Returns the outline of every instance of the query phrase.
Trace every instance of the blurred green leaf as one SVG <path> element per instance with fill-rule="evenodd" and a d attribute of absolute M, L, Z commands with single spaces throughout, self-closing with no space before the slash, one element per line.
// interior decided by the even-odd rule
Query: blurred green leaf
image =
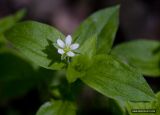
<path fill-rule="evenodd" d="M 160 43 L 159 41 L 147 40 L 135 40 L 137 41 L 132 41 L 125 43 L 123 43 L 117 46 L 112 50 L 112 54 L 117 56 L 125 62 L 135 67 L 143 74 L 149 76 L 160 76 Z"/>
<path fill-rule="evenodd" d="M 53 42 L 54 44 L 58 38 L 64 38 L 63 34 L 62 34 L 54 28 L 45 24 L 44 24 L 37 22 L 31 21 L 27 21 L 15 25 L 13 28 L 6 32 L 6 38 L 23 54 L 30 60 L 38 65 L 48 69 L 60 69 L 60 67 L 63 67 L 63 64 L 57 65 L 57 63 L 61 61 L 61 58 L 59 54 L 58 56 L 57 49 L 53 46 Z"/>
<path fill-rule="evenodd" d="M 160 91 L 159 94 L 158 92 L 156 96 L 157 98 L 155 99 L 158 99 L 151 102 L 136 102 L 138 103 L 132 102 L 128 102 L 126 108 L 127 106 L 127 110 L 129 114 L 130 115 L 136 115 L 134 114 L 139 115 L 160 115 Z M 155 113 L 146 113 L 148 112 L 142 113 L 135 113 L 131 112 L 133 111 L 133 109 L 139 110 L 137 109 L 141 110 L 146 109 L 147 110 L 148 109 L 152 109 L 156 111 Z"/>
<path fill-rule="evenodd" d="M 0 33 L 2 33 L 11 28 L 13 25 L 24 17 L 26 11 L 24 10 L 26 9 L 23 9 L 19 11 L 12 15 L 10 15 L 1 19 L 0 20 Z"/>
<path fill-rule="evenodd" d="M 40 78 L 37 76 L 35 71 L 31 65 L 26 61 L 14 52 L 10 50 L 6 49 L 1 49 L 0 52 L 0 88 L 0 101 L 3 101 L 12 98 L 16 98 L 14 97 L 20 96 L 26 93 L 27 92 L 37 84 Z"/>
<path fill-rule="evenodd" d="M 91 60 L 91 64 L 88 69 L 85 69 L 85 74 L 83 77 L 79 78 L 85 83 L 94 89 L 108 97 L 119 100 L 124 100 L 124 101 L 128 100 L 133 101 L 148 101 L 154 99 L 154 94 L 152 90 L 147 83 L 141 74 L 137 72 L 134 68 L 132 68 L 126 64 L 125 64 L 121 62 L 117 59 L 111 56 L 107 55 L 98 55 L 93 59 L 93 63 Z M 77 63 L 72 67 L 77 67 L 75 66 L 82 62 L 77 61 L 78 63 Z M 89 66 L 87 62 L 85 66 L 84 64 L 83 67 Z M 79 69 L 75 68 L 78 72 L 80 72 Z"/>
<path fill-rule="evenodd" d="M 0 48 L 6 45 L 5 43 L 6 41 L 3 34 L 0 33 Z"/>
<path fill-rule="evenodd" d="M 126 110 L 124 101 L 111 99 L 109 101 L 109 106 L 110 104 L 109 108 L 112 112 L 113 115 L 126 115 Z"/>
<path fill-rule="evenodd" d="M 119 19 L 119 5 L 112 7 L 101 10 L 95 13 L 85 20 L 79 27 L 75 32 L 74 37 L 76 42 L 79 43 L 83 48 L 83 45 L 87 39 L 90 39 L 94 34 L 97 38 L 96 39 L 97 42 L 96 51 L 97 54 L 103 53 L 105 54 L 109 52 L 112 46 L 115 36 L 118 27 Z M 85 49 L 89 51 L 90 53 L 90 49 Z M 84 50 L 80 51 L 83 52 L 83 51 Z"/>
<path fill-rule="evenodd" d="M 76 115 L 76 108 L 74 104 L 70 102 L 66 101 L 50 101 L 52 102 L 47 102 L 43 105 L 41 106 L 36 115 Z"/>

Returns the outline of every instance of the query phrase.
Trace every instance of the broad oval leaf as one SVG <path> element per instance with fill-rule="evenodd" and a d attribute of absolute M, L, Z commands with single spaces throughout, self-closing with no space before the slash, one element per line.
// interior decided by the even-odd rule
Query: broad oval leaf
<path fill-rule="evenodd" d="M 75 105 L 71 102 L 67 101 L 50 101 L 52 102 L 47 102 L 43 105 L 41 106 L 36 115 L 76 115 L 76 109 Z"/>
<path fill-rule="evenodd" d="M 8 40 L 22 53 L 30 60 L 38 65 L 48 69 L 59 69 L 59 68 L 64 66 L 64 64 L 62 63 L 58 64 L 61 58 L 59 54 L 58 56 L 57 50 L 54 46 L 53 44 L 57 42 L 55 41 L 59 38 L 64 38 L 63 34 L 54 28 L 45 24 L 33 21 L 27 21 L 15 25 L 15 26 L 8 31 L 7 31 L 5 35 Z"/>
<path fill-rule="evenodd" d="M 80 44 L 80 46 L 84 46 L 82 45 L 85 44 L 86 40 L 91 38 L 93 35 L 97 37 L 96 42 L 97 40 L 96 53 L 99 54 L 105 54 L 109 52 L 112 46 L 115 36 L 118 27 L 119 21 L 119 6 L 120 5 L 104 9 L 97 12 L 92 15 L 83 22 L 77 29 L 74 34 L 74 38 L 76 42 Z M 88 49 L 88 53 L 90 50 L 91 49 Z M 83 50 L 80 51 L 83 52 Z M 95 48 L 94 46 L 93 48 Z"/>
<path fill-rule="evenodd" d="M 136 112 L 136 114 L 137 115 L 160 115 L 160 93 L 159 91 L 156 95 L 157 99 L 156 97 L 156 100 L 149 102 L 136 102 L 138 103 L 132 102 L 127 102 L 126 104 L 126 108 L 129 114 L 130 115 L 135 115 Z M 138 112 L 136 111 L 140 110 L 140 112 Z"/>
<path fill-rule="evenodd" d="M 91 57 L 96 54 L 96 48 L 97 40 L 96 42 L 97 38 L 97 37 L 93 35 L 94 36 L 92 36 L 85 41 L 83 45 L 79 48 L 79 51 L 82 51 L 80 53 L 81 55 L 85 55 Z"/>
<path fill-rule="evenodd" d="M 19 11 L 12 15 L 10 15 L 1 19 L 0 20 L 0 33 L 2 33 L 9 29 L 16 23 L 20 20 L 22 19 L 25 14 L 26 10 L 25 12 L 25 9 L 23 9 Z"/>
<path fill-rule="evenodd" d="M 128 65 L 121 62 L 117 59 L 111 56 L 107 55 L 97 55 L 91 62 L 91 64 L 85 73 L 86 74 L 82 77 L 80 79 L 85 83 L 91 87 L 104 95 L 114 99 L 120 100 L 141 101 L 149 101 L 153 99 L 154 99 L 154 94 L 152 90 L 149 86 L 145 80 L 142 75 Z"/>
<path fill-rule="evenodd" d="M 149 76 L 160 76 L 160 43 L 159 41 L 149 40 L 134 40 L 136 41 L 132 41 L 124 43 L 123 43 L 117 46 L 112 50 L 112 54 L 117 56 L 125 62 L 126 62 L 131 65 L 135 67 L 143 74 Z"/>

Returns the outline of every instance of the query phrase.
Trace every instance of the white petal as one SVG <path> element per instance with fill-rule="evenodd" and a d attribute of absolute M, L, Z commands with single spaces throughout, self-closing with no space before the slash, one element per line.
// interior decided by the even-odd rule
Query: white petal
<path fill-rule="evenodd" d="M 70 51 L 66 53 L 68 54 L 67 55 L 70 57 L 74 57 L 75 55 L 76 54 L 71 51 Z"/>
<path fill-rule="evenodd" d="M 60 54 L 64 54 L 65 53 L 63 49 L 58 49 L 58 53 Z"/>
<path fill-rule="evenodd" d="M 78 48 L 79 46 L 79 44 L 75 43 L 76 44 L 73 44 L 69 47 L 73 50 L 74 50 Z"/>
<path fill-rule="evenodd" d="M 70 46 L 72 42 L 72 38 L 71 35 L 68 35 L 65 40 L 66 45 L 69 46 Z"/>
<path fill-rule="evenodd" d="M 62 48 L 66 47 L 65 46 L 65 43 L 60 39 L 58 39 L 57 42 L 58 46 Z"/>

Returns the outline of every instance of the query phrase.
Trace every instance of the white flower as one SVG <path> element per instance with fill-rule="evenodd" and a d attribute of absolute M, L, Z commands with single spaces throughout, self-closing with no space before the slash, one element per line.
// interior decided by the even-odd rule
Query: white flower
<path fill-rule="evenodd" d="M 69 34 L 65 39 L 65 41 L 63 41 L 59 38 L 58 40 L 57 38 L 58 52 L 58 53 L 62 55 L 62 59 L 64 59 L 68 56 L 69 57 L 74 57 L 75 55 L 74 49 L 75 51 L 78 47 L 79 49 L 79 44 L 77 43 L 72 44 L 72 38 Z"/>

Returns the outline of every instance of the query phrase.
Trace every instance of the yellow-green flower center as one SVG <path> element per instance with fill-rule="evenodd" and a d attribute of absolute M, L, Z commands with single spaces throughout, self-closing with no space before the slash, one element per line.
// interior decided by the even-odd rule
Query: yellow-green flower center
<path fill-rule="evenodd" d="M 70 52 L 68 51 L 72 51 L 71 50 L 70 46 L 67 46 L 63 49 L 65 53 Z"/>

